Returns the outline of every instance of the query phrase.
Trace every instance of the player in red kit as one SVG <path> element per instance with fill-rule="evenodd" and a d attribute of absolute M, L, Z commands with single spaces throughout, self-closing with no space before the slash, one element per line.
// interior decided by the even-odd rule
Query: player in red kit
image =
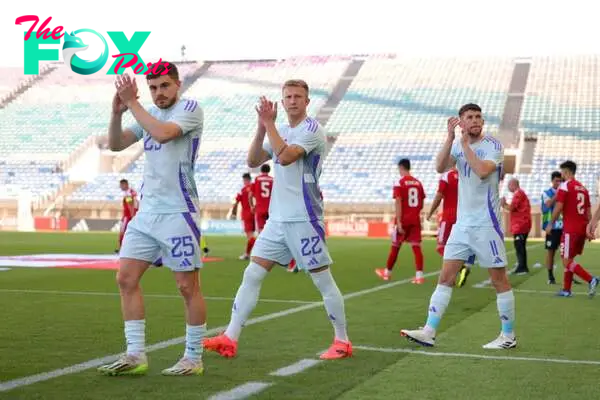
<path fill-rule="evenodd" d="M 139 206 L 137 195 L 136 191 L 135 191 L 129 187 L 129 183 L 125 178 L 120 181 L 120 188 L 123 194 L 122 206 L 123 208 L 122 213 L 121 226 L 119 235 L 118 248 L 115 252 L 119 253 L 122 243 L 127 227 L 129 223 L 137 213 Z"/>
<path fill-rule="evenodd" d="M 252 203 L 253 184 L 249 173 L 243 173 L 243 181 L 244 185 L 240 192 L 237 194 L 231 213 L 233 219 L 235 219 L 237 212 L 238 204 L 241 204 L 242 212 L 242 220 L 244 228 L 244 231 L 247 237 L 247 243 L 245 253 L 239 257 L 242 260 L 248 260 L 251 251 L 255 241 L 255 222 L 254 207 Z"/>
<path fill-rule="evenodd" d="M 455 166 L 443 174 L 439 180 L 438 189 L 427 216 L 428 221 L 433 216 L 442 201 L 443 201 L 443 209 L 441 218 L 438 225 L 437 244 L 436 250 L 442 257 L 444 252 L 445 246 L 450 235 L 452 228 L 456 222 L 457 216 L 458 192 L 458 172 Z M 456 286 L 460 288 L 464 285 L 474 262 L 474 257 L 471 257 L 463 266 L 457 275 Z"/>
<path fill-rule="evenodd" d="M 563 232 L 560 245 L 561 257 L 563 261 L 564 273 L 563 289 L 557 295 L 563 297 L 572 297 L 571 288 L 574 274 L 588 282 L 589 288 L 588 295 L 594 297 L 599 279 L 593 276 L 574 260 L 576 256 L 583 253 L 585 242 L 588 237 L 587 227 L 592 218 L 590 200 L 588 190 L 580 182 L 575 179 L 576 165 L 573 161 L 565 161 L 560 166 L 561 173 L 564 181 L 559 188 L 555 205 L 550 221 L 545 230 L 549 235 L 553 225 L 562 212 L 563 218 Z"/>
<path fill-rule="evenodd" d="M 273 185 L 273 177 L 269 176 L 270 168 L 268 164 L 261 165 L 261 174 L 256 177 L 253 186 L 253 191 L 252 193 L 254 201 L 254 210 L 256 222 L 256 227 L 259 234 L 262 231 L 268 218 L 269 207 Z"/>
<path fill-rule="evenodd" d="M 421 223 L 420 214 L 423 207 L 425 197 L 425 193 L 421 182 L 410 174 L 410 160 L 406 159 L 401 159 L 398 164 L 399 172 L 401 177 L 398 183 L 394 186 L 393 193 L 393 197 L 395 201 L 396 213 L 395 228 L 392 234 L 392 244 L 388 258 L 386 268 L 376 269 L 376 274 L 384 280 L 389 280 L 399 252 L 402 243 L 407 242 L 411 244 L 415 259 L 416 275 L 411 283 L 420 284 L 424 283 L 423 270 L 423 255 L 421 247 Z"/>

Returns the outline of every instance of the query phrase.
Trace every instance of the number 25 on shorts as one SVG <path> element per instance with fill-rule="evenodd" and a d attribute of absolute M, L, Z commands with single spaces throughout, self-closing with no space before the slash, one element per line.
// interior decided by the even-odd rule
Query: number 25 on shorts
<path fill-rule="evenodd" d="M 317 236 L 313 236 L 309 238 L 303 238 L 299 241 L 301 241 L 301 252 L 302 256 L 308 256 L 320 254 L 322 252 L 322 248 L 320 245 L 320 238 L 317 234 Z"/>
<path fill-rule="evenodd" d="M 171 252 L 172 257 L 177 258 L 184 256 L 188 257 L 194 255 L 194 244 L 193 239 L 191 235 L 179 237 L 172 237 L 170 240 L 172 245 Z"/>

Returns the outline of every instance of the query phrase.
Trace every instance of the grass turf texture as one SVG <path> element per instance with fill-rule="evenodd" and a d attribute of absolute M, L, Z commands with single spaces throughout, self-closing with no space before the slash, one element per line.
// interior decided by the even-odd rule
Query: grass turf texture
<path fill-rule="evenodd" d="M 427 356 L 422 354 L 356 350 L 353 359 L 321 363 L 292 377 L 273 377 L 268 373 L 306 358 L 317 358 L 316 353 L 329 347 L 333 331 L 321 306 L 246 327 L 241 337 L 237 359 L 225 360 L 210 352 L 204 355 L 206 371 L 203 377 L 172 378 L 160 376 L 160 370 L 173 364 L 183 353 L 182 343 L 149 353 L 150 371 L 146 377 L 103 377 L 93 368 L 0 393 L 0 399 L 202 399 L 250 381 L 273 383 L 254 398 L 332 399 L 379 399 L 400 398 L 443 399 L 452 396 L 464 399 L 492 399 L 517 398 L 540 399 L 597 398 L 600 365 L 505 359 L 464 358 L 458 355 Z M 16 268 L 0 273 L 0 361 L 0 383 L 73 365 L 122 351 L 124 339 L 118 295 L 44 293 L 40 291 L 117 293 L 115 271 L 50 268 Z M 578 293 L 574 298 L 556 298 L 540 291 L 556 291 L 560 287 L 546 285 L 546 270 L 531 268 L 536 261 L 543 261 L 544 251 L 541 242 L 529 244 L 530 276 L 510 277 L 516 291 L 518 348 L 510 351 L 484 351 L 480 346 L 495 338 L 500 328 L 493 289 L 471 287 L 487 278 L 487 271 L 476 267 L 464 288 L 454 290 L 452 302 L 441 324 L 437 347 L 427 352 L 600 361 L 600 298 L 590 300 L 582 293 L 588 286 L 573 286 Z M 421 326 L 436 279 L 433 275 L 422 285 L 401 284 L 346 300 L 350 336 L 354 345 L 397 350 L 422 350 L 399 336 L 399 329 Z M 383 240 L 330 238 L 329 243 L 334 262 L 333 273 L 343 294 L 385 285 L 372 271 L 385 263 L 390 242 Z M 0 255 L 48 253 L 72 253 L 109 254 L 114 247 L 115 234 L 77 233 L 0 233 Z M 166 294 L 174 297 L 146 297 L 147 341 L 148 345 L 184 335 L 183 306 L 168 268 L 150 270 L 141 283 L 146 294 Z M 211 255 L 224 258 L 224 262 L 208 263 L 202 272 L 202 283 L 205 296 L 233 298 L 247 263 L 236 259 L 245 246 L 242 238 L 208 237 Z M 260 297 L 278 300 L 321 301 L 309 277 L 277 268 L 266 278 Z M 228 323 L 231 300 L 207 300 L 209 329 Z M 391 283 L 414 275 L 412 253 L 408 247 L 402 249 Z M 426 272 L 438 271 L 441 263 L 433 241 L 423 242 Z M 293 303 L 260 302 L 251 318 L 301 306 Z M 588 244 L 580 263 L 596 275 L 600 272 L 594 261 L 600 254 L 600 246 Z M 562 267 L 555 274 L 562 281 Z M 508 261 L 513 265 L 515 257 L 511 254 Z"/>

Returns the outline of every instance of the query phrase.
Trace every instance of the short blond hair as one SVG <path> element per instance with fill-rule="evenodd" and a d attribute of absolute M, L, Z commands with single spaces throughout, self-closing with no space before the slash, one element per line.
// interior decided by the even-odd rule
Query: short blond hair
<path fill-rule="evenodd" d="M 308 96 L 309 92 L 309 87 L 306 81 L 298 79 L 291 79 L 286 81 L 283 85 L 282 90 L 286 88 L 287 87 L 299 87 L 304 88 Z"/>

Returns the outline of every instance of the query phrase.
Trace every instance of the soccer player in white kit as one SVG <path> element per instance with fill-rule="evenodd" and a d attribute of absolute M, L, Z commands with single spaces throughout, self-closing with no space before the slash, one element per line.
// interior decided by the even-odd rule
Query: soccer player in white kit
<path fill-rule="evenodd" d="M 233 304 L 230 323 L 223 334 L 204 340 L 205 349 L 214 351 L 225 357 L 234 357 L 237 352 L 237 343 L 243 326 L 257 303 L 262 282 L 275 264 L 288 265 L 294 258 L 299 268 L 309 272 L 314 283 L 321 293 L 328 316 L 334 327 L 335 338 L 330 348 L 321 355 L 321 359 L 338 359 L 352 356 L 352 346 L 347 336 L 344 300 L 332 276 L 329 266 L 332 262 L 326 243 L 323 219 L 323 203 L 319 186 L 319 180 L 326 144 L 325 132 L 317 121 L 308 117 L 306 112 L 309 101 L 309 87 L 303 80 L 291 80 L 284 83 L 282 90 L 282 103 L 287 115 L 288 123 L 277 128 L 275 124 L 277 108 L 275 104 L 262 97 L 257 110 L 259 120 L 256 134 L 248 153 L 248 165 L 252 168 L 258 167 L 270 159 L 274 159 L 274 181 L 269 209 L 269 217 L 263 230 L 257 239 L 251 254 L 251 261 L 245 271 Z"/>
<path fill-rule="evenodd" d="M 402 330 L 401 335 L 424 346 L 434 346 L 436 331 L 444 312 L 449 304 L 456 275 L 465 261 L 473 255 L 478 259 L 481 266 L 488 269 L 489 275 L 497 293 L 497 305 L 502 327 L 499 337 L 482 347 L 486 349 L 507 349 L 516 347 L 517 343 L 513 328 L 515 316 L 515 304 L 514 295 L 506 273 L 507 260 L 504 241 L 504 236 L 499 220 L 500 213 L 499 182 L 502 173 L 503 147 L 499 141 L 492 137 L 483 134 L 484 122 L 481 109 L 477 104 L 465 104 L 459 111 L 459 118 L 452 117 L 448 121 L 448 132 L 446 140 L 436 159 L 436 168 L 438 173 L 443 173 L 456 164 L 459 173 L 457 222 L 453 227 L 445 248 L 443 265 L 438 284 L 431 298 L 425 327 L 417 330 Z M 458 125 L 462 130 L 461 137 L 455 142 L 455 129 Z"/>
<path fill-rule="evenodd" d="M 120 253 L 120 262 L 117 279 L 120 292 L 127 347 L 126 353 L 118 360 L 99 368 L 100 372 L 107 375 L 138 375 L 147 373 L 148 364 L 145 352 L 145 322 L 143 298 L 139 281 L 152 262 L 161 257 L 164 264 L 173 271 L 176 282 L 185 304 L 186 326 L 185 354 L 174 366 L 161 372 L 165 375 L 199 375 L 203 373 L 202 352 L 202 340 L 206 331 L 206 313 L 204 300 L 200 290 L 199 270 L 202 266 L 200 239 L 198 194 L 194 178 L 194 165 L 198 153 L 203 125 L 203 111 L 196 100 L 180 98 L 178 92 L 181 84 L 176 66 L 167 63 L 154 67 L 152 72 L 146 76 L 154 104 L 146 110 L 137 100 L 137 87 L 135 81 L 128 76 L 118 76 L 116 82 L 117 92 L 113 98 L 112 113 L 109 131 L 109 142 L 111 150 L 118 151 L 125 149 L 139 140 L 143 140 L 146 159 L 139 212 L 129 224 Z M 121 124 L 122 115 L 128 108 L 136 120 L 133 125 L 123 130 Z"/>

